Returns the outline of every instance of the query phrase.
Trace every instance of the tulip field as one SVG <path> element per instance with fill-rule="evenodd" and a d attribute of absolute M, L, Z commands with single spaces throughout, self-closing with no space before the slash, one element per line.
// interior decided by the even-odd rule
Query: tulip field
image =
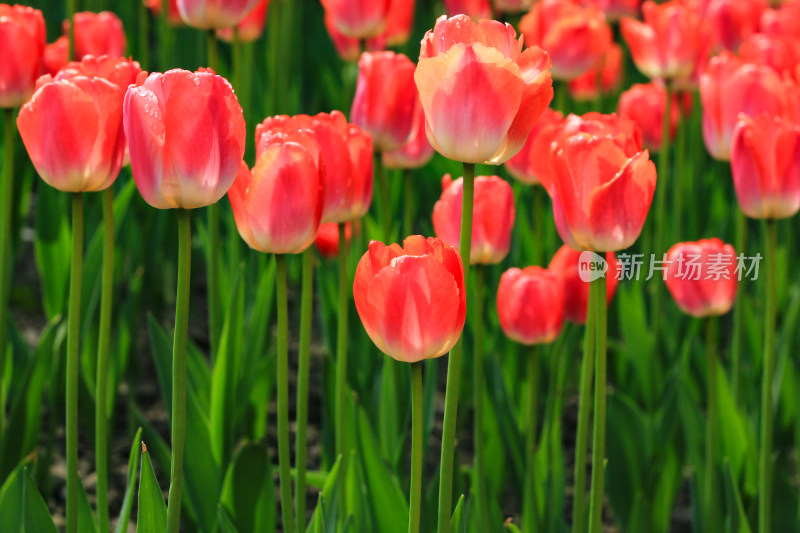
<path fill-rule="evenodd" d="M 0 7 L 0 533 L 722 533 L 793 533 L 800 527 L 800 0 L 23 0 Z"/>

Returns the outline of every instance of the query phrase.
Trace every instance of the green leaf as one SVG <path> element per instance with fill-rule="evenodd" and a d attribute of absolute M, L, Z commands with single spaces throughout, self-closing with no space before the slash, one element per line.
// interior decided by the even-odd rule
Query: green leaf
<path fill-rule="evenodd" d="M 463 518 L 464 496 L 465 495 L 461 494 L 458 501 L 451 518 L 451 531 L 455 533 L 466 533 L 466 522 Z"/>
<path fill-rule="evenodd" d="M 341 457 L 338 457 L 336 461 L 330 470 L 326 479 L 322 490 L 319 495 L 318 504 L 314 512 L 310 523 L 306 533 L 315 533 L 319 531 L 326 532 L 336 530 L 336 518 L 334 502 L 338 485 L 337 480 L 341 463 Z M 333 511 L 330 517 L 324 510 L 329 506 Z"/>
<path fill-rule="evenodd" d="M 167 522 L 167 510 L 164 498 L 155 475 L 146 446 L 142 442 L 142 451 L 138 503 L 137 526 L 137 533 L 164 533 Z"/>
<path fill-rule="evenodd" d="M 509 521 L 505 523 L 505 529 L 513 533 L 521 533 L 519 528 L 516 525 Z"/>
<path fill-rule="evenodd" d="M 29 474 L 27 466 L 19 466 L 9 477 L 0 489 L 0 531 L 5 532 L 36 533 L 58 533 L 49 512 L 47 506 L 35 486 L 34 482 Z"/>
<path fill-rule="evenodd" d="M 69 273 L 69 259 L 71 252 L 70 231 L 68 223 L 69 209 L 67 205 L 67 195 L 47 185 L 39 184 L 36 209 L 34 249 L 37 267 L 42 283 L 42 292 L 45 313 L 49 321 L 66 311 L 67 284 Z"/>
<path fill-rule="evenodd" d="M 139 443 L 141 442 L 142 428 L 139 427 L 134 437 L 129 458 L 126 488 L 121 507 L 120 513 L 114 533 L 126 533 L 133 503 L 133 496 L 136 484 L 136 473 L 138 469 L 140 455 L 139 452 Z"/>
<path fill-rule="evenodd" d="M 259 444 L 247 444 L 237 452 L 226 474 L 220 500 L 220 507 L 238 530 L 250 533 L 263 533 L 275 531 L 276 522 L 276 503 L 271 464 L 266 446 Z"/>
<path fill-rule="evenodd" d="M 216 520 L 216 509 L 222 487 L 222 475 L 220 463 L 215 459 L 211 444 L 211 430 L 207 414 L 207 406 L 203 406 L 199 396 L 191 382 L 188 386 L 187 397 L 186 435 L 184 478 L 186 485 L 186 495 L 197 515 L 198 528 L 202 531 L 212 531 Z"/>
<path fill-rule="evenodd" d="M 226 510 L 220 505 L 218 508 L 218 514 L 217 512 L 218 522 L 221 533 L 239 533 L 239 531 L 234 524 Z"/>
<path fill-rule="evenodd" d="M 93 532 L 97 533 L 98 529 L 97 523 L 86 493 L 83 483 L 79 480 L 78 522 L 78 530 L 82 533 L 86 533 Z"/>
<path fill-rule="evenodd" d="M 729 512 L 727 514 L 727 526 L 726 531 L 733 533 L 751 533 L 751 531 L 742 502 L 737 483 L 732 472 L 730 463 L 726 457 L 723 461 L 723 468 L 725 480 L 725 493 Z"/>

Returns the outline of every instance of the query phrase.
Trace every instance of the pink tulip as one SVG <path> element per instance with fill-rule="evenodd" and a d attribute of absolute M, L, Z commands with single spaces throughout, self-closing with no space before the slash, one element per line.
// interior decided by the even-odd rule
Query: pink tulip
<path fill-rule="evenodd" d="M 705 317 L 726 314 L 732 307 L 737 294 L 738 280 L 736 271 L 737 263 L 736 255 L 732 246 L 724 243 L 718 238 L 676 244 L 667 253 L 667 269 L 665 273 L 665 282 L 678 307 L 686 313 L 696 317 Z"/>
<path fill-rule="evenodd" d="M 609 21 L 614 21 L 627 16 L 634 17 L 638 15 L 641 7 L 642 0 L 582 0 L 583 6 L 595 6 L 603 12 Z"/>
<path fill-rule="evenodd" d="M 391 4 L 394 0 L 320 0 L 326 13 L 338 32 L 347 37 L 358 38 L 376 37 L 385 31 Z"/>
<path fill-rule="evenodd" d="M 54 77 L 69 61 L 69 38 L 65 36 L 61 36 L 55 42 L 45 45 L 42 69 L 42 74 L 48 74 Z"/>
<path fill-rule="evenodd" d="M 120 57 L 125 55 L 126 43 L 125 33 L 121 20 L 113 13 L 105 11 L 100 13 L 86 12 L 75 13 L 73 20 L 75 25 L 74 32 L 74 57 L 80 59 L 86 55 L 98 56 L 105 55 Z M 64 28 L 65 34 L 69 34 L 69 23 L 65 21 Z"/>
<path fill-rule="evenodd" d="M 505 334 L 514 341 L 527 345 L 546 344 L 554 341 L 561 331 L 564 317 L 564 287 L 561 278 L 555 273 L 537 266 L 532 266 L 524 269 L 512 268 L 502 274 L 497 292 L 497 309 L 501 326 Z"/>
<path fill-rule="evenodd" d="M 709 0 L 706 5 L 703 16 L 705 23 L 710 27 L 712 38 L 717 49 L 726 49 L 735 52 L 746 38 L 758 30 L 761 17 L 767 6 L 766 0 Z"/>
<path fill-rule="evenodd" d="M 383 163 L 386 168 L 401 168 L 410 169 L 423 167 L 430 161 L 434 154 L 434 150 L 427 138 L 425 127 L 425 118 L 421 103 L 417 98 L 417 102 L 415 106 L 414 117 L 411 134 L 406 143 L 396 150 L 382 153 L 382 159 Z"/>
<path fill-rule="evenodd" d="M 492 19 L 491 5 L 488 0 L 444 0 L 445 8 L 447 16 L 452 17 L 459 15 L 465 15 L 471 18 L 476 22 L 482 19 Z"/>
<path fill-rule="evenodd" d="M 568 85 L 571 96 L 577 101 L 592 101 L 598 97 L 598 80 L 601 84 L 600 91 L 604 94 L 612 93 L 617 90 L 621 82 L 623 65 L 622 50 L 620 46 L 614 43 L 609 46 L 605 55 L 600 63 L 583 74 L 570 81 Z M 602 69 L 602 73 L 598 77 L 598 68 Z"/>
<path fill-rule="evenodd" d="M 638 125 L 642 131 L 643 145 L 654 154 L 660 150 L 663 134 L 663 119 L 665 111 L 666 91 L 662 85 L 652 82 L 647 84 L 637 84 L 621 94 L 618 105 L 618 111 L 619 115 L 630 119 Z M 670 110 L 670 138 L 674 140 L 681 114 L 677 97 L 673 94 Z"/>
<path fill-rule="evenodd" d="M 269 0 L 259 0 L 255 7 L 236 25 L 237 39 L 244 43 L 256 41 L 260 38 L 264 31 L 269 3 Z M 233 27 L 219 28 L 216 33 L 218 38 L 227 42 L 233 42 L 234 38 L 234 32 Z"/>
<path fill-rule="evenodd" d="M 42 70 L 46 35 L 44 19 L 41 11 L 28 7 L 16 5 L 0 4 L 0 65 L 0 108 L 20 107 L 35 91 L 36 81 Z"/>
<path fill-rule="evenodd" d="M 550 156 L 551 144 L 560 133 L 564 115 L 547 107 L 531 131 L 525 145 L 519 153 L 506 162 L 506 168 L 513 177 L 524 183 L 532 185 L 541 184 L 546 187 L 549 183 L 550 167 Z"/>
<path fill-rule="evenodd" d="M 586 324 L 588 311 L 590 284 L 582 279 L 579 272 L 579 267 L 581 252 L 573 249 L 564 244 L 556 253 L 548 266 L 548 270 L 558 274 L 564 286 L 564 319 L 576 324 Z M 619 282 L 617 274 L 618 264 L 615 254 L 611 252 L 606 252 L 605 257 L 608 267 L 606 274 L 606 304 L 610 304 L 614 296 Z"/>
<path fill-rule="evenodd" d="M 233 27 L 240 23 L 256 6 L 260 0 L 177 0 L 177 6 L 183 21 L 189 26 L 200 29 L 217 29 Z"/>

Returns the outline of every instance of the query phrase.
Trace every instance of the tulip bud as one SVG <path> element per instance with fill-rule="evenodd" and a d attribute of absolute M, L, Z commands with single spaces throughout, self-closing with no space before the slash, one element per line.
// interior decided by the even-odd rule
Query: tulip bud
<path fill-rule="evenodd" d="M 532 266 L 524 269 L 512 268 L 502 274 L 497 295 L 497 308 L 501 326 L 505 334 L 514 341 L 527 345 L 543 344 L 553 342 L 558 336 L 562 328 L 564 313 L 564 288 L 562 279 L 556 274 L 537 266 Z"/>
<path fill-rule="evenodd" d="M 564 286 L 564 316 L 566 320 L 578 324 L 585 324 L 587 317 L 589 301 L 590 284 L 582 279 L 579 272 L 579 267 L 581 252 L 573 249 L 564 244 L 556 253 L 551 260 L 547 270 L 558 274 Z M 618 283 L 617 269 L 618 265 L 614 252 L 606 252 L 605 258 L 608 268 L 606 272 L 606 304 L 610 303 L 616 291 Z"/>
<path fill-rule="evenodd" d="M 338 32 L 347 37 L 356 38 L 363 38 L 376 37 L 385 31 L 392 0 L 320 0 L 326 12 L 326 17 L 330 17 L 331 21 Z"/>
<path fill-rule="evenodd" d="M 16 5 L 0 4 L 0 84 L 0 108 L 20 107 L 34 92 L 37 79 L 42 71 L 43 57 L 46 41 L 45 23 L 41 11 L 28 7 Z"/>
<path fill-rule="evenodd" d="M 726 314 L 731 308 L 736 298 L 738 279 L 736 271 L 737 261 L 736 255 L 732 246 L 724 243 L 718 238 L 676 244 L 667 253 L 667 269 L 665 273 L 665 283 L 679 308 L 686 313 L 696 317 L 704 317 Z"/>
<path fill-rule="evenodd" d="M 482 19 L 492 19 L 492 14 L 489 0 L 444 0 L 445 9 L 448 17 L 453 17 L 457 15 L 465 15 L 477 22 Z"/>
<path fill-rule="evenodd" d="M 105 11 L 100 13 L 86 12 L 76 13 L 73 18 L 74 26 L 74 57 L 80 59 L 87 55 L 99 56 L 104 55 L 120 57 L 125 55 L 126 43 L 125 34 L 121 20 L 112 12 Z M 65 22 L 64 27 L 65 34 L 69 34 L 69 22 Z"/>
<path fill-rule="evenodd" d="M 214 29 L 229 28 L 237 25 L 254 9 L 260 0 L 177 0 L 177 6 L 181 17 L 186 25 L 200 29 Z"/>

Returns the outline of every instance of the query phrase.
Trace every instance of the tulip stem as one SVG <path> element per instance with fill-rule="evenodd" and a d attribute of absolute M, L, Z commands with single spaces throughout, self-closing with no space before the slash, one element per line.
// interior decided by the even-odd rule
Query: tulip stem
<path fill-rule="evenodd" d="M 740 382 L 742 343 L 742 331 L 745 318 L 744 315 L 744 287 L 739 286 L 737 290 L 738 296 L 733 311 L 733 323 L 731 357 L 731 376 L 733 393 L 733 397 L 736 405 L 740 405 Z M 744 253 L 747 246 L 747 219 L 742 211 L 737 209 L 735 227 L 735 251 L 740 254 Z"/>
<path fill-rule="evenodd" d="M 172 411 L 171 422 L 172 450 L 170 483 L 168 499 L 167 533 L 179 533 L 183 483 L 183 464 L 186 424 L 186 390 L 187 382 L 186 369 L 191 267 L 191 228 L 190 211 L 178 208 L 177 213 L 179 241 L 176 307 L 172 367 Z"/>
<path fill-rule="evenodd" d="M 383 239 L 387 241 L 391 240 L 390 234 L 391 230 L 391 221 L 389 192 L 385 169 L 382 162 L 382 154 L 379 152 L 376 153 L 375 163 L 380 204 L 380 214 L 381 230 L 383 234 Z"/>
<path fill-rule="evenodd" d="M 415 196 L 414 191 L 413 175 L 410 169 L 403 169 L 404 191 L 403 199 L 404 209 L 404 236 L 408 236 L 413 234 L 414 226 L 414 200 Z"/>
<path fill-rule="evenodd" d="M 269 84 L 268 115 L 277 115 L 280 108 L 279 97 L 279 65 L 281 58 L 281 24 L 280 17 L 282 9 L 278 6 L 281 2 L 274 0 L 268 6 L 267 55 L 268 76 Z"/>
<path fill-rule="evenodd" d="M 72 193 L 72 253 L 70 277 L 66 378 L 66 393 L 67 505 L 66 509 L 67 525 L 67 533 L 78 533 L 78 497 L 79 489 L 78 460 L 78 403 L 79 381 L 81 289 L 82 284 L 83 252 L 83 197 L 81 192 Z"/>
<path fill-rule="evenodd" d="M 297 423 L 295 452 L 297 477 L 295 488 L 295 503 L 297 527 L 297 531 L 305 531 L 306 509 L 306 474 L 308 399 L 311 335 L 313 300 L 313 248 L 309 247 L 302 253 L 302 271 L 300 336 L 298 360 L 297 395 Z"/>
<path fill-rule="evenodd" d="M 14 111 L 8 107 L 4 112 L 4 133 L 5 155 L 3 160 L 4 170 L 1 177 L 0 190 L 0 250 L 1 255 L 0 262 L 0 437 L 5 429 L 5 407 L 6 393 L 4 385 L 5 379 L 4 373 L 7 354 L 9 347 L 6 343 L 9 319 L 8 305 L 11 277 L 12 237 L 11 239 L 13 183 L 14 177 L 14 147 L 16 131 L 14 117 Z"/>
<path fill-rule="evenodd" d="M 526 532 L 533 532 L 542 530 L 539 522 L 535 468 L 535 460 L 537 444 L 537 411 L 538 349 L 535 345 L 531 347 L 528 359 L 528 375 L 529 385 L 527 410 L 528 408 L 527 459 L 527 481 L 530 492 L 529 496 L 531 513 L 524 522 Z M 554 380 L 551 384 L 552 388 L 556 389 Z M 556 366 L 554 361 L 552 367 Z"/>
<path fill-rule="evenodd" d="M 67 59 L 69 61 L 80 58 L 74 58 L 75 46 L 75 32 L 74 15 L 76 11 L 76 4 L 77 0 L 66 0 L 66 6 L 65 19 L 69 22 L 68 39 L 69 37 Z"/>
<path fill-rule="evenodd" d="M 533 241 L 534 255 L 534 265 L 543 265 L 545 256 L 545 245 L 544 238 L 545 232 L 544 227 L 543 196 L 546 194 L 543 186 L 534 185 L 532 189 L 533 199 L 533 213 L 534 237 Z"/>
<path fill-rule="evenodd" d="M 150 15 L 148 7 L 144 5 L 144 2 L 139 2 L 139 9 L 138 40 L 139 41 L 137 47 L 138 59 L 143 69 L 147 69 L 150 68 L 150 62 L 149 58 L 150 54 L 150 40 L 149 36 L 150 30 Z"/>
<path fill-rule="evenodd" d="M 108 498 L 107 491 L 108 474 L 107 445 L 107 424 L 108 418 L 107 409 L 108 369 L 114 273 L 114 237 L 113 188 L 109 187 L 102 192 L 103 242 L 102 275 L 101 281 L 102 285 L 97 359 L 95 428 L 96 434 L 97 511 L 100 531 L 104 532 L 109 530 Z"/>
<path fill-rule="evenodd" d="M 489 531 L 488 518 L 487 496 L 485 490 L 484 437 L 483 433 L 484 423 L 484 396 L 484 372 L 483 363 L 484 359 L 483 340 L 484 336 L 483 327 L 483 295 L 484 275 L 482 266 L 476 266 L 474 270 L 475 276 L 473 294 L 473 317 L 474 367 L 473 371 L 474 385 L 474 415 L 473 430 L 474 452 L 474 492 L 477 508 L 477 520 L 480 531 Z"/>
<path fill-rule="evenodd" d="M 462 340 L 459 340 L 451 351 L 448 361 L 440 467 L 440 479 L 438 501 L 438 525 L 437 532 L 442 533 L 449 533 L 450 529 L 452 497 L 453 471 L 455 449 L 455 434 L 460 383 L 461 363 L 463 352 Z M 469 263 L 471 247 L 475 168 L 475 164 L 463 163 L 463 185 L 462 214 L 460 240 L 460 251 L 464 272 L 464 283 L 466 294 L 469 294 L 467 290 L 469 277 Z"/>
<path fill-rule="evenodd" d="M 596 329 L 594 308 L 596 295 L 590 286 L 583 350 L 583 356 L 580 373 L 578 419 L 574 466 L 574 485 L 572 527 L 572 533 L 583 533 L 587 530 L 585 526 L 586 486 L 586 460 L 588 445 L 589 418 L 592 410 L 592 379 L 594 371 L 594 360 Z"/>
<path fill-rule="evenodd" d="M 716 381 L 717 364 L 716 357 L 717 322 L 715 317 L 708 317 L 706 321 L 706 337 L 707 373 L 707 411 L 705 460 L 706 466 L 704 493 L 705 493 L 706 523 L 706 531 L 712 532 L 718 531 L 717 520 L 716 485 L 715 481 L 716 471 L 715 450 L 716 452 L 717 428 Z"/>
<path fill-rule="evenodd" d="M 596 317 L 595 329 L 596 349 L 595 375 L 594 422 L 591 492 L 590 496 L 590 533 L 602 533 L 602 515 L 605 461 L 606 392 L 607 350 L 607 323 L 606 282 L 605 277 L 601 277 L 591 282 L 591 290 L 595 291 L 593 304 Z"/>
<path fill-rule="evenodd" d="M 409 525 L 408 533 L 419 533 L 420 526 L 423 450 L 422 442 L 423 438 L 423 362 L 411 363 L 412 411 L 412 434 L 411 457 L 411 468 Z"/>
<path fill-rule="evenodd" d="M 209 30 L 206 32 L 207 48 L 207 63 L 209 68 L 215 71 L 215 73 L 220 74 L 217 71 L 219 67 L 219 57 L 217 39 L 214 30 Z"/>
<path fill-rule="evenodd" d="M 771 533 L 771 496 L 772 486 L 771 463 L 773 421 L 773 385 L 775 369 L 775 343 L 777 278 L 777 236 L 776 221 L 772 219 L 766 219 L 765 238 L 767 244 L 766 263 L 766 294 L 764 342 L 761 409 L 759 467 L 759 533 Z"/>
<path fill-rule="evenodd" d="M 345 231 L 345 223 L 340 223 L 339 228 L 339 239 L 338 276 L 339 285 L 336 363 L 335 410 L 336 414 L 335 425 L 336 452 L 340 459 L 340 472 L 343 474 L 338 477 L 339 489 L 340 514 L 339 518 L 343 524 L 347 513 L 346 484 L 346 468 L 349 456 L 347 448 L 347 387 L 348 309 L 349 297 L 353 289 L 349 287 L 348 266 L 348 243 Z"/>
<path fill-rule="evenodd" d="M 294 533 L 295 529 L 292 500 L 291 471 L 289 439 L 288 362 L 288 305 L 286 256 L 282 254 L 276 254 L 278 339 L 277 344 L 277 407 L 278 431 L 279 473 L 283 530 L 287 533 Z"/>

